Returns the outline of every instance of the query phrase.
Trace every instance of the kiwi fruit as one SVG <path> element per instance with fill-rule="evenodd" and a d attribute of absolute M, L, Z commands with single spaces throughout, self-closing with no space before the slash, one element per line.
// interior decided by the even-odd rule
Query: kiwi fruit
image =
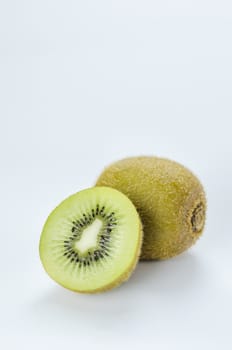
<path fill-rule="evenodd" d="M 39 250 L 41 260 L 45 270 L 51 278 L 61 285 L 71 290 L 86 293 L 91 293 L 103 291 L 113 288 L 128 279 L 135 267 L 140 255 L 142 242 L 142 229 L 140 219 L 135 207 L 129 199 L 123 194 L 117 190 L 106 187 L 96 187 L 87 189 L 72 195 L 60 203 L 52 212 L 49 216 L 43 228 L 40 240 Z"/>
<path fill-rule="evenodd" d="M 195 175 L 186 168 L 176 162 L 166 159 L 150 156 L 143 156 L 141 157 L 132 157 L 117 161 L 104 170 L 98 179 L 96 185 L 99 186 L 108 186 L 116 189 L 127 195 L 135 205 L 142 221 L 144 234 L 142 250 L 141 256 L 141 260 L 160 259 L 166 259 L 179 254 L 187 249 L 194 244 L 202 232 L 205 224 L 206 202 L 205 192 L 201 184 Z"/>

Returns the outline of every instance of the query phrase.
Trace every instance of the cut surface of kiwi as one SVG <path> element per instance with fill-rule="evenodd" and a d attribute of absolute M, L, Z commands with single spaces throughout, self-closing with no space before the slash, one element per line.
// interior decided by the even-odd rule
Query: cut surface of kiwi
<path fill-rule="evenodd" d="M 50 277 L 63 286 L 74 291 L 93 293 L 110 289 L 118 285 L 127 279 L 132 272 L 138 260 L 140 253 L 142 241 L 142 228 L 138 213 L 130 200 L 123 194 L 117 190 L 106 187 L 96 187 L 81 191 L 67 198 L 56 207 L 49 216 L 43 228 L 40 240 L 40 257 L 43 265 Z"/>
<path fill-rule="evenodd" d="M 205 225 L 206 207 L 206 196 L 202 185 L 196 176 L 184 166 L 172 160 L 150 156 L 141 156 L 122 159 L 112 164 L 104 170 L 97 180 L 96 186 L 109 186 L 118 190 L 127 195 L 136 207 L 140 216 L 142 221 L 144 234 L 142 251 L 141 256 L 141 260 L 160 259 L 166 259 L 172 257 L 181 253 L 193 245 L 202 233 Z"/>

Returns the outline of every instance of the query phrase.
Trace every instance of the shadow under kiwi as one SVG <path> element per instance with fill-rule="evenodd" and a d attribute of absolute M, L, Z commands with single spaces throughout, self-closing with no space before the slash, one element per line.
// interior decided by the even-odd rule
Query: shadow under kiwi
<path fill-rule="evenodd" d="M 130 286 L 127 288 L 135 288 L 135 285 L 139 286 L 142 285 L 157 294 L 161 293 L 164 294 L 169 294 L 169 293 L 181 295 L 192 291 L 195 286 L 197 287 L 200 280 L 203 280 L 203 267 L 202 262 L 199 257 L 189 252 L 186 252 L 167 260 L 156 260 L 140 261 L 130 280 Z"/>
<path fill-rule="evenodd" d="M 43 327 L 44 320 L 57 325 L 56 329 L 66 322 L 69 324 L 69 328 L 74 330 L 75 326 L 81 323 L 81 327 L 87 326 L 98 327 L 101 329 L 112 329 L 116 326 L 121 327 L 121 320 L 128 320 L 136 314 L 140 315 L 147 311 L 154 312 L 154 317 L 157 317 L 157 309 L 165 308 L 167 304 L 174 305 L 179 302 L 184 298 L 188 298 L 201 284 L 203 279 L 202 273 L 204 274 L 201 261 L 195 256 L 187 252 L 177 257 L 168 260 L 140 262 L 129 280 L 117 288 L 106 292 L 95 294 L 81 294 L 69 291 L 57 285 L 55 285 L 44 291 L 28 305 L 28 319 L 39 327 Z M 149 305 L 153 305 L 152 310 L 148 310 Z"/>

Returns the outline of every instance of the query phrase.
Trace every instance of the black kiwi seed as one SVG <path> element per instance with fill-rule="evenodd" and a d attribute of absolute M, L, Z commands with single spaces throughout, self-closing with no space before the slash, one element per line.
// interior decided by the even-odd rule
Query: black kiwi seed
<path fill-rule="evenodd" d="M 115 222 L 115 219 L 114 218 L 110 218 L 109 221 L 110 225 L 111 224 Z"/>
<path fill-rule="evenodd" d="M 71 250 L 73 249 L 71 247 L 67 248 L 65 246 L 65 251 L 66 249 L 67 253 L 70 253 L 70 249 Z"/>
<path fill-rule="evenodd" d="M 100 215 L 102 215 L 105 209 L 105 207 L 103 206 L 100 211 Z"/>
<path fill-rule="evenodd" d="M 76 221 L 71 222 L 73 223 L 75 228 L 78 228 L 79 226 L 78 222 Z"/>

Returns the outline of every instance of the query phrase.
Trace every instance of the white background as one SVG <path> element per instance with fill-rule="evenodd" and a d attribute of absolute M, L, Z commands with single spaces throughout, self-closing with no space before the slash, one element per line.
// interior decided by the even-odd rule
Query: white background
<path fill-rule="evenodd" d="M 3 0 L 0 4 L 0 81 L 1 231 L 0 345 L 2 349 L 147 349 L 232 349 L 232 234 L 231 230 L 232 186 L 232 6 L 230 0 L 166 0 L 162 1 L 146 0 L 85 0 L 49 0 L 31 1 Z M 41 229 L 48 214 L 59 202 L 72 193 L 93 185 L 100 172 L 108 163 L 127 156 L 144 154 L 168 157 L 185 164 L 199 176 L 206 189 L 208 200 L 208 219 L 204 235 L 190 251 L 168 261 L 147 263 L 140 263 L 130 280 L 119 288 L 103 294 L 85 295 L 72 293 L 55 284 L 45 273 L 39 261 L 38 246 Z"/>

